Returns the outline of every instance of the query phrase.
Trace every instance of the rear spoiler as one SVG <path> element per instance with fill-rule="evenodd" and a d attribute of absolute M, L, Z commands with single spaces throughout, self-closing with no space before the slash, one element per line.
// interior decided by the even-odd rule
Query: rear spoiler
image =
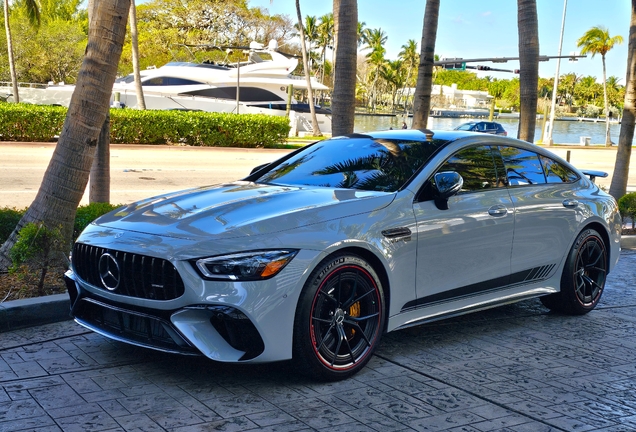
<path fill-rule="evenodd" d="M 588 176 L 593 183 L 597 177 L 604 178 L 608 177 L 608 173 L 602 171 L 590 170 L 582 170 L 583 174 Z"/>

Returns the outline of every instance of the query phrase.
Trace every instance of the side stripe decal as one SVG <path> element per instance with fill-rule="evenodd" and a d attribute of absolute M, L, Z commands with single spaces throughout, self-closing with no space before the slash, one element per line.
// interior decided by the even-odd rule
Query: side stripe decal
<path fill-rule="evenodd" d="M 443 302 L 459 299 L 465 297 L 469 297 L 485 293 L 491 291 L 498 291 L 518 285 L 527 284 L 547 279 L 557 265 L 555 264 L 550 264 L 518 272 L 512 275 L 496 278 L 482 282 L 423 297 L 407 302 L 402 308 L 401 312 L 408 310 Z"/>

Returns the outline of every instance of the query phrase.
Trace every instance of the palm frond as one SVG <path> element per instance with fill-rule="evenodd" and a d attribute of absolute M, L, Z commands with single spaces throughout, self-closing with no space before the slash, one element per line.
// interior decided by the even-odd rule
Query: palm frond
<path fill-rule="evenodd" d="M 36 28 L 40 26 L 41 22 L 40 11 L 39 6 L 36 0 L 25 0 L 24 5 L 27 16 L 30 24 Z"/>

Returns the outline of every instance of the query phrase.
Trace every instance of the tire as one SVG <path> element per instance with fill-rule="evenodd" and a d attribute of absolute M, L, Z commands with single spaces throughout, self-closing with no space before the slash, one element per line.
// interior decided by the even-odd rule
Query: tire
<path fill-rule="evenodd" d="M 586 229 L 579 234 L 567 258 L 561 279 L 561 291 L 541 298 L 542 303 L 551 310 L 572 315 L 583 315 L 594 309 L 598 303 L 603 292 L 608 270 L 608 263 L 606 246 L 598 232 L 592 229 Z"/>
<path fill-rule="evenodd" d="M 294 330 L 293 358 L 297 367 L 302 373 L 321 380 L 330 381 L 345 379 L 359 372 L 368 362 L 379 343 L 384 327 L 385 314 L 383 289 L 379 278 L 373 268 L 364 260 L 358 256 L 350 254 L 340 254 L 324 260 L 311 274 L 302 291 L 297 308 Z"/>

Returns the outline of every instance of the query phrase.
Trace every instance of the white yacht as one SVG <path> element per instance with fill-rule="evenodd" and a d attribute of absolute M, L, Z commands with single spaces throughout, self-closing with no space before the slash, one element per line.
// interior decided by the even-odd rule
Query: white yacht
<path fill-rule="evenodd" d="M 287 101 L 287 92 L 290 86 L 302 90 L 307 89 L 306 78 L 292 75 L 298 63 L 298 59 L 288 57 L 278 52 L 277 42 L 273 41 L 266 47 L 253 41 L 250 45 L 248 61 L 237 64 L 219 64 L 212 62 L 171 62 L 159 68 L 141 71 L 141 79 L 146 107 L 150 109 L 175 110 L 194 110 L 248 114 L 286 115 Z M 20 85 L 20 101 L 29 103 L 68 106 L 75 86 L 49 83 L 48 85 L 26 84 Z M 115 80 L 111 102 L 115 106 L 137 108 L 137 101 L 133 74 Z M 299 103 L 292 97 L 290 108 L 291 133 L 311 132 L 312 128 L 309 105 Z M 331 111 L 315 106 L 320 130 L 324 133 L 331 133 Z M 329 90 L 312 77 L 312 90 Z M 11 93 L 10 83 L 1 83 L 0 95 Z"/>

